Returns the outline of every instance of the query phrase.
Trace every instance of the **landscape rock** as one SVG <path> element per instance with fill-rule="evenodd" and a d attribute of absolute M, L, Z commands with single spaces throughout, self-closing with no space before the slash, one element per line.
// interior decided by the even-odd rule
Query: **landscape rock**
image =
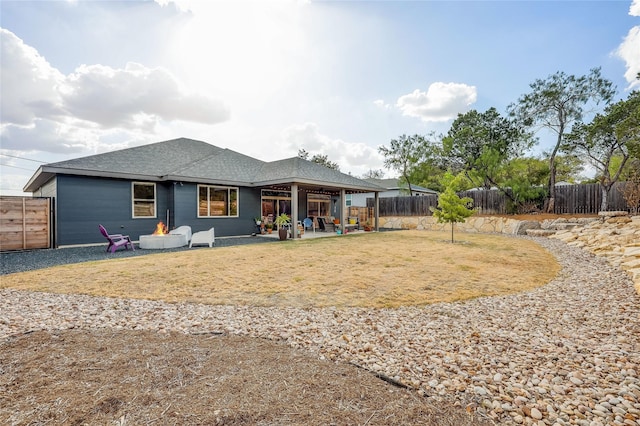
<path fill-rule="evenodd" d="M 640 298 L 627 274 L 603 258 L 554 238 L 514 237 L 533 240 L 554 254 L 562 268 L 558 276 L 546 285 L 524 293 L 475 299 L 470 301 L 391 309 L 345 308 L 277 308 L 250 306 L 221 306 L 59 294 L 0 289 L 0 339 L 30 331 L 81 328 L 101 328 L 154 330 L 160 333 L 219 333 L 238 334 L 283 341 L 295 348 L 304 348 L 322 359 L 352 363 L 405 384 L 426 397 L 469 408 L 501 425 L 640 425 L 640 339 Z"/>

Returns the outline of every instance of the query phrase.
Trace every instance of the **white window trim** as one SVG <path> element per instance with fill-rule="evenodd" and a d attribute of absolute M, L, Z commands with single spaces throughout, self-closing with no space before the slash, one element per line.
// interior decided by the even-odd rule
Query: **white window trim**
<path fill-rule="evenodd" d="M 142 219 L 157 218 L 157 190 L 156 183 L 150 182 L 131 182 L 131 207 L 132 211 L 131 211 L 133 219 Z M 135 185 L 153 186 L 153 199 L 154 211 L 153 216 L 135 216 L 135 203 L 136 202 L 135 195 Z M 143 200 L 141 199 L 137 201 L 143 201 L 147 202 L 150 200 Z"/>
<path fill-rule="evenodd" d="M 239 187 L 220 186 L 214 185 L 210 185 L 198 184 L 196 194 L 196 200 L 197 218 L 213 218 L 217 219 L 234 218 L 238 218 L 240 214 L 240 199 L 240 194 Z M 226 189 L 228 194 L 227 203 L 227 211 L 231 211 L 230 204 L 230 197 L 229 190 L 235 190 L 237 195 L 236 202 L 237 204 L 236 215 L 217 216 L 205 215 L 200 215 L 199 200 L 200 188 L 204 187 L 208 189 L 207 194 L 209 197 L 209 189 L 213 188 L 217 190 Z M 206 205 L 209 211 L 209 204 Z"/>

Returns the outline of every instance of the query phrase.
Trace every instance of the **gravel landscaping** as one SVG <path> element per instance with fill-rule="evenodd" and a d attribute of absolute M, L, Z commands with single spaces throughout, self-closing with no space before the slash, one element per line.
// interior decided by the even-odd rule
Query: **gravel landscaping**
<path fill-rule="evenodd" d="M 144 250 L 136 247 L 135 251 L 120 249 L 114 253 L 106 252 L 106 244 L 55 249 L 33 250 L 8 252 L 0 252 L 0 275 L 45 268 L 65 264 L 123 258 L 153 254 L 194 250 L 207 249 L 210 247 L 199 245 L 191 248 L 187 246 L 178 248 L 158 250 Z M 214 248 L 249 244 L 272 243 L 278 240 L 254 236 L 252 237 L 228 237 L 216 238 Z"/>
<path fill-rule="evenodd" d="M 545 286 L 523 294 L 399 309 L 267 308 L 189 304 L 22 292 L 9 289 L 0 290 L 0 339 L 34 330 L 102 328 L 187 333 L 224 333 L 266 338 L 285 342 L 292 347 L 308 350 L 319 358 L 352 363 L 406 384 L 428 398 L 462 404 L 499 424 L 554 425 L 640 425 L 640 300 L 628 275 L 600 258 L 557 240 L 531 238 L 554 254 L 563 268 L 558 277 Z M 2 254 L 2 273 L 37 266 L 33 253 Z"/>

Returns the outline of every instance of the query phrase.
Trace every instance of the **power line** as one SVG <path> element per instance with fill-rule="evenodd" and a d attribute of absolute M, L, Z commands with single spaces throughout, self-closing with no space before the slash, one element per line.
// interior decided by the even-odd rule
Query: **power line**
<path fill-rule="evenodd" d="M 18 159 L 23 160 L 35 162 L 40 163 L 46 163 L 45 161 L 35 160 L 17 156 L 15 156 L 3 153 L 0 153 L 0 155 L 4 156 Z"/>
<path fill-rule="evenodd" d="M 33 169 L 30 169 L 22 167 L 16 166 L 5 164 L 0 163 L 0 166 L 5 167 L 10 167 L 23 170 L 29 171 L 33 172 Z"/>

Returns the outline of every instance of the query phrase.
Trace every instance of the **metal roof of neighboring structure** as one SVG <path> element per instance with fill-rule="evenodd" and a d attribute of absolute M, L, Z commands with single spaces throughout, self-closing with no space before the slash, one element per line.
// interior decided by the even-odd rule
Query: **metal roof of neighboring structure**
<path fill-rule="evenodd" d="M 171 140 L 43 165 L 34 174 L 24 187 L 25 192 L 33 192 L 47 182 L 57 174 L 63 174 L 154 181 L 177 181 L 261 187 L 263 186 L 299 184 L 362 192 L 379 192 L 385 189 L 375 184 L 297 157 L 271 162 L 265 162 L 228 149 L 219 148 L 206 142 L 185 138 Z"/>
<path fill-rule="evenodd" d="M 368 182 L 375 184 L 388 190 L 408 190 L 408 185 L 405 183 L 400 184 L 400 179 L 395 178 L 385 179 L 375 179 L 371 178 L 369 179 L 364 179 Z M 412 184 L 411 187 L 413 191 L 433 194 L 437 194 L 438 192 L 434 190 L 420 186 Z"/>

